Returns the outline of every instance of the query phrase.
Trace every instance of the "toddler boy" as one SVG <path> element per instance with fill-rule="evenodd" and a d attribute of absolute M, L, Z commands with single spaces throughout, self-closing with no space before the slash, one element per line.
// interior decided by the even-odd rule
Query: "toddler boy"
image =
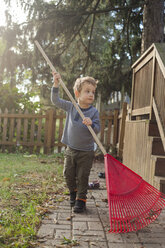
<path fill-rule="evenodd" d="M 91 126 L 96 134 L 100 131 L 100 127 L 99 114 L 95 107 L 91 106 L 94 100 L 96 87 L 97 87 L 97 81 L 93 78 L 89 76 L 77 79 L 73 87 L 75 96 L 78 104 L 85 117 L 82 121 L 82 119 L 74 106 L 72 102 L 59 98 L 58 91 L 60 76 L 61 75 L 53 71 L 54 83 L 51 93 L 51 99 L 53 104 L 62 109 L 67 113 L 65 126 L 61 142 L 67 146 L 65 153 L 64 168 L 64 175 L 66 182 L 68 188 L 70 192 L 70 203 L 73 208 L 74 206 L 74 212 L 79 213 L 84 211 L 86 207 L 86 203 L 88 184 L 90 172 L 92 166 L 94 155 L 94 140 L 87 126 Z"/>

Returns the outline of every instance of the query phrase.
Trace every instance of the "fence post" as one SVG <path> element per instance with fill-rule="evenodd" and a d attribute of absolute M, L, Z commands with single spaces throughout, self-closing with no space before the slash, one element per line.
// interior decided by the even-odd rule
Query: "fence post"
<path fill-rule="evenodd" d="M 118 134 L 118 118 L 119 110 L 114 110 L 114 121 L 113 125 L 114 123 L 113 137 L 113 146 L 116 147 L 118 136 L 117 138 Z"/>
<path fill-rule="evenodd" d="M 8 109 L 6 108 L 4 113 L 5 115 L 3 122 L 3 127 L 2 140 L 5 144 L 7 140 L 7 130 L 8 118 L 7 114 L 8 116 Z M 2 150 L 4 153 L 5 149 L 5 145 L 2 145 Z"/>
<path fill-rule="evenodd" d="M 125 102 L 123 102 L 122 110 L 121 123 L 120 129 L 119 132 L 119 142 L 118 155 L 121 160 L 122 158 L 123 150 L 124 142 L 125 126 L 126 117 L 127 113 L 127 103 Z"/>
<path fill-rule="evenodd" d="M 44 153 L 47 154 L 51 153 L 53 148 L 54 148 L 54 134 L 55 136 L 54 129 L 55 131 L 54 126 L 54 119 L 55 111 L 52 107 L 52 109 L 47 110 L 46 115 L 45 130 L 44 147 Z"/>

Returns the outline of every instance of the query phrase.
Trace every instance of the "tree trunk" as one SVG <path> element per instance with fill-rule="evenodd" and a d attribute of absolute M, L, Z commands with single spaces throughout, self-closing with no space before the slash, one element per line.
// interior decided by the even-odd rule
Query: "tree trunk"
<path fill-rule="evenodd" d="M 159 43 L 163 42 L 164 38 L 164 19 L 163 21 L 164 13 L 164 0 L 148 0 L 146 4 L 144 5 L 143 22 L 142 42 L 141 43 L 141 54 L 144 53 L 147 48 L 153 43 Z"/>

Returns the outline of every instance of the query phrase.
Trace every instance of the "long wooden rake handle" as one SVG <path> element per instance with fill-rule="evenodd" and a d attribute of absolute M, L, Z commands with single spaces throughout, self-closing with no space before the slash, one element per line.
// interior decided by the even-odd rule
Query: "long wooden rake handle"
<path fill-rule="evenodd" d="M 85 117 L 81 110 L 77 104 L 75 100 L 72 96 L 71 94 L 64 83 L 63 83 L 62 79 L 60 79 L 60 83 L 62 86 L 64 90 L 73 104 L 76 109 L 80 115 L 83 120 Z M 52 64 L 48 57 L 47 56 L 37 40 L 36 39 L 35 43 L 41 53 L 47 62 L 53 72 L 57 72 L 55 68 Z M 103 154 L 106 155 L 106 151 L 102 144 L 98 138 L 96 134 L 92 128 L 91 126 L 87 126 L 93 137 L 95 141 L 98 145 Z"/>

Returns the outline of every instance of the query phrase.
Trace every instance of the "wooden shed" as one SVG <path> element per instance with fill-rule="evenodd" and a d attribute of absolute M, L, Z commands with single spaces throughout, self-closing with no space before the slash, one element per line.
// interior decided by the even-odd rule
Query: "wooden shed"
<path fill-rule="evenodd" d="M 150 48 L 134 63 L 132 67 L 133 71 L 132 84 L 131 107 L 126 123 L 123 156 L 123 163 L 140 175 L 148 182 L 156 187 L 161 191 L 165 193 L 165 43 L 152 44 Z"/>

